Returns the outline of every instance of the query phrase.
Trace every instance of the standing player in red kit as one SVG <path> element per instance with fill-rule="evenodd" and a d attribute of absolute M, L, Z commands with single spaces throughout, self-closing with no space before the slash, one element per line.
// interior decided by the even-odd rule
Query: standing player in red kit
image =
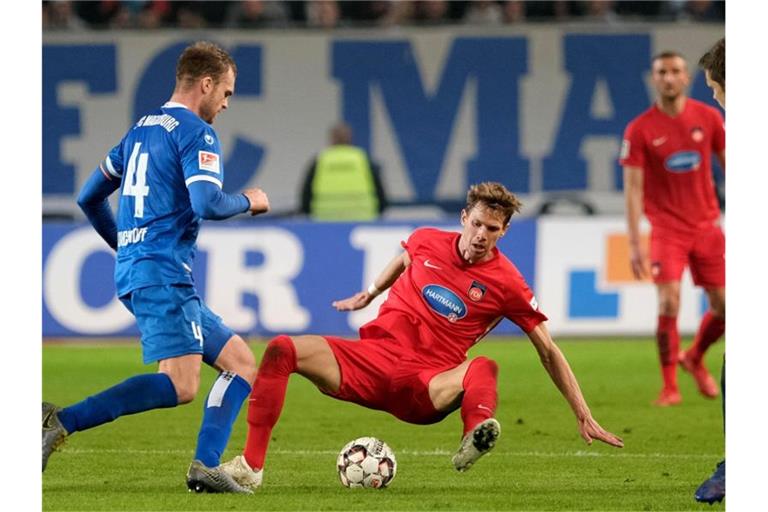
<path fill-rule="evenodd" d="M 261 484 L 268 441 L 282 409 L 289 375 L 296 372 L 313 382 L 324 394 L 388 413 L 411 424 L 433 424 L 460 407 L 464 436 L 452 462 L 459 472 L 467 469 L 495 445 L 501 426 L 494 416 L 497 404 L 497 363 L 482 356 L 467 361 L 466 352 L 496 326 L 504 316 L 526 331 L 549 375 L 576 414 L 580 434 L 589 445 L 595 439 L 622 448 L 623 440 L 605 430 L 594 420 L 567 361 L 550 336 L 533 295 L 515 265 L 496 249 L 496 242 L 506 233 L 511 216 L 520 209 L 519 200 L 499 183 L 484 183 L 470 187 L 465 208 L 461 213 L 462 233 L 425 228 L 416 230 L 402 246 L 406 250 L 392 260 L 367 290 L 333 304 L 339 312 L 363 309 L 382 291 L 392 287 L 376 318 L 360 328 L 360 340 L 355 341 L 329 336 L 279 336 L 270 341 L 262 358 L 249 403 L 247 442 L 243 453 L 221 467 L 244 487 L 255 488 Z"/>
<path fill-rule="evenodd" d="M 678 404 L 682 399 L 677 385 L 676 367 L 678 363 L 695 378 L 699 390 L 706 397 L 715 398 L 719 388 L 702 361 L 704 353 L 723 333 L 725 328 L 725 240 L 720 224 L 720 212 L 711 171 L 711 158 L 713 153 L 725 168 L 725 137 L 722 117 L 717 110 L 685 96 L 690 79 L 685 60 L 676 52 L 663 52 L 652 60 L 652 79 L 657 92 L 657 99 L 653 106 L 632 121 L 626 128 L 620 159 L 624 169 L 624 185 L 632 270 L 637 279 L 647 278 L 649 270 L 658 292 L 658 321 L 656 335 L 664 384 L 655 405 L 666 406 Z M 680 298 L 680 279 L 686 266 L 690 266 L 693 282 L 706 290 L 710 307 L 703 317 L 693 344 L 687 352 L 681 352 L 677 321 Z M 640 241 L 639 221 L 643 211 L 651 224 L 650 255 L 646 255 Z"/>

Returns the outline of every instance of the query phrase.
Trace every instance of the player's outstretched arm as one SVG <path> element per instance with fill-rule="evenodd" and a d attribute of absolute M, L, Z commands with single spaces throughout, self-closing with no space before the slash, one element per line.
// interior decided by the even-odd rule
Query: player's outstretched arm
<path fill-rule="evenodd" d="M 377 296 L 382 292 L 391 286 L 407 267 L 410 263 L 410 258 L 407 252 L 403 252 L 391 260 L 379 276 L 374 281 L 368 289 L 357 293 L 351 297 L 344 299 L 335 301 L 331 304 L 338 311 L 353 311 L 361 309 L 367 306 Z"/>
<path fill-rule="evenodd" d="M 113 250 L 117 250 L 117 228 L 113 213 L 107 199 L 120 185 L 120 180 L 109 176 L 97 167 L 83 186 L 77 199 L 77 203 L 97 232 Z"/>
<path fill-rule="evenodd" d="M 528 335 L 536 349 L 543 365 L 549 374 L 552 380 L 567 400 L 578 420 L 580 434 L 587 444 L 591 444 L 593 440 L 598 440 L 616 447 L 623 447 L 623 440 L 617 436 L 603 429 L 593 418 L 570 366 L 562 353 L 552 339 L 544 323 L 540 323 Z"/>

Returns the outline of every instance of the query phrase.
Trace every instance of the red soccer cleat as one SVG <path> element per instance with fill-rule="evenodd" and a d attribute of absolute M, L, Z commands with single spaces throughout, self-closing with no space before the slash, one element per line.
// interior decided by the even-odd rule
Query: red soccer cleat
<path fill-rule="evenodd" d="M 682 368 L 693 376 L 697 384 L 699 390 L 702 395 L 708 398 L 714 398 L 718 396 L 719 390 L 717 383 L 701 361 L 696 362 L 689 354 L 690 351 L 686 351 L 679 354 L 679 363 Z"/>
<path fill-rule="evenodd" d="M 667 407 L 677 405 L 681 403 L 682 399 L 681 395 L 677 389 L 669 389 L 665 387 L 661 391 L 657 400 L 653 402 L 653 405 L 661 407 Z"/>

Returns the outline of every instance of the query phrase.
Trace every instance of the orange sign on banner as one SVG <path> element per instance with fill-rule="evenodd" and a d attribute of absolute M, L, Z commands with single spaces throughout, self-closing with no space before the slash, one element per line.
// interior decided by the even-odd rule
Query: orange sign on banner
<path fill-rule="evenodd" d="M 637 283 L 638 281 L 633 275 L 630 263 L 630 255 L 628 235 L 623 233 L 615 233 L 607 236 L 606 245 L 606 281 L 609 283 Z M 641 245 L 647 256 L 649 248 L 649 235 L 646 234 L 641 236 Z M 651 275 L 649 267 L 647 275 Z"/>

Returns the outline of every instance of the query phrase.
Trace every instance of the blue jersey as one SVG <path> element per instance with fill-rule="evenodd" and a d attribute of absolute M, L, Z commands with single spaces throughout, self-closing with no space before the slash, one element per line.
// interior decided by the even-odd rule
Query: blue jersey
<path fill-rule="evenodd" d="M 192 267 L 201 219 L 192 209 L 187 185 L 202 179 L 222 187 L 224 176 L 219 140 L 213 128 L 194 113 L 181 104 L 168 102 L 159 109 L 141 118 L 109 153 L 101 165 L 102 171 L 122 180 L 117 218 L 117 250 L 115 280 L 118 296 L 123 296 L 135 289 L 154 285 L 193 284 Z"/>

